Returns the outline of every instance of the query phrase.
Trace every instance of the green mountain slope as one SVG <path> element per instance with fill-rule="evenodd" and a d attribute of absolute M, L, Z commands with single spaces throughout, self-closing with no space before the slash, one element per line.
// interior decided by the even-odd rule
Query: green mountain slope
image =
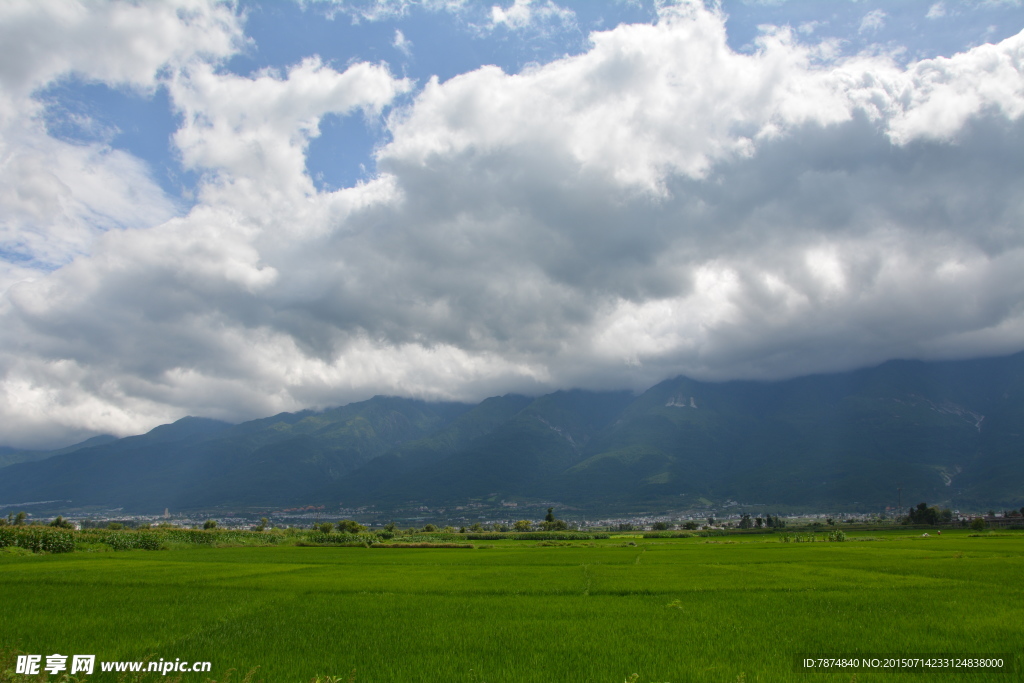
<path fill-rule="evenodd" d="M 284 414 L 235 426 L 202 418 L 185 418 L 142 435 L 32 463 L 15 464 L 0 471 L 0 499 L 13 502 L 32 500 L 71 500 L 76 505 L 115 505 L 132 510 L 184 509 L 232 504 L 279 505 L 308 500 L 330 481 L 338 479 L 399 444 L 438 429 L 469 407 L 463 404 L 432 404 L 401 398 L 379 397 L 320 413 Z"/>
<path fill-rule="evenodd" d="M 701 382 L 682 377 L 664 381 L 636 397 L 628 392 L 564 391 L 534 398 L 512 395 L 490 398 L 475 406 L 382 397 L 320 412 L 286 413 L 237 425 L 190 417 L 144 435 L 86 446 L 36 462 L 23 462 L 0 469 L 0 501 L 73 500 L 75 505 L 108 505 L 143 511 L 235 505 L 256 505 L 453 503 L 473 499 L 554 500 L 591 508 L 655 504 L 683 507 L 698 499 L 798 506 L 879 508 L 896 504 L 896 488 L 902 488 L 903 502 L 924 500 L 962 507 L 1021 506 L 1024 495 L 1024 353 L 1009 357 L 941 363 L 894 361 L 870 369 L 772 382 Z"/>
<path fill-rule="evenodd" d="M 116 441 L 117 437 L 110 435 L 98 435 L 76 444 L 59 449 L 49 450 L 30 450 L 7 447 L 0 447 L 0 468 L 22 462 L 31 462 L 45 459 L 50 457 Z"/>
<path fill-rule="evenodd" d="M 395 485 L 398 480 L 412 475 L 414 481 L 419 472 L 428 470 L 449 455 L 464 449 L 475 440 L 491 433 L 513 418 L 532 401 L 527 396 L 511 395 L 489 398 L 459 416 L 445 427 L 417 440 L 405 443 L 370 461 L 343 481 L 326 485 L 319 493 L 320 497 L 373 502 L 381 499 L 394 500 L 402 498 L 401 487 Z M 416 498 L 414 485 L 411 494 L 407 490 L 407 497 Z"/>
<path fill-rule="evenodd" d="M 373 492 L 376 498 L 393 502 L 403 500 L 455 501 L 470 498 L 519 497 L 550 497 L 558 493 L 555 481 L 559 474 L 579 461 L 588 442 L 628 404 L 632 397 L 628 392 L 590 392 L 577 390 L 550 394 L 531 401 L 512 418 L 472 440 L 443 459 L 397 478 L 388 486 Z"/>

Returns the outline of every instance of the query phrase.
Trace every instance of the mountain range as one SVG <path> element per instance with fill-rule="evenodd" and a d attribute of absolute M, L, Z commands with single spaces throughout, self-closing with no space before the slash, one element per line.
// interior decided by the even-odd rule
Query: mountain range
<path fill-rule="evenodd" d="M 891 361 L 870 369 L 776 381 L 703 382 L 681 377 L 667 380 L 638 395 L 624 391 L 561 391 L 537 397 L 510 395 L 489 398 L 478 404 L 442 403 L 383 396 L 326 410 L 285 413 L 236 425 L 191 416 L 134 437 L 99 437 L 55 452 L 0 450 L 0 506 L 32 501 L 68 501 L 72 507 L 108 506 L 141 513 L 233 506 L 364 505 L 452 505 L 472 501 L 554 501 L 592 511 L 653 506 L 679 508 L 726 501 L 795 508 L 874 510 L 924 501 L 968 509 L 1024 505 L 1024 353 L 1007 357 L 945 362 Z"/>

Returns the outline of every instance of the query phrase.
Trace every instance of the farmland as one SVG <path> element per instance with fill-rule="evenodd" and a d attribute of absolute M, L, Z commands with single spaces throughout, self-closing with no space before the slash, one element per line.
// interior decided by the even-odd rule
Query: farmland
<path fill-rule="evenodd" d="M 674 538 L 627 537 L 571 542 L 475 541 L 475 548 L 255 547 L 189 547 L 168 551 L 80 552 L 54 555 L 0 553 L 0 645 L 30 653 L 95 653 L 98 660 L 141 660 L 147 657 L 213 662 L 210 674 L 184 674 L 183 681 L 223 680 L 230 668 L 242 673 L 259 666 L 256 678 L 272 683 L 299 683 L 323 673 L 357 681 L 578 682 L 663 681 L 851 681 L 852 672 L 796 672 L 795 655 L 948 655 L 1017 654 L 1016 672 L 856 672 L 856 681 L 1020 680 L 1024 614 L 1024 533 L 978 534 L 949 530 L 940 537 L 895 531 L 853 534 L 843 543 L 781 543 L 780 535 Z M 89 681 L 116 680 L 116 675 L 96 673 Z"/>

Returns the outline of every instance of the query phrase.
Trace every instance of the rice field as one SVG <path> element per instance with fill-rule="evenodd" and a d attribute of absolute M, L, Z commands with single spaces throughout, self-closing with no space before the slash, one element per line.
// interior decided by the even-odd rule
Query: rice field
<path fill-rule="evenodd" d="M 176 659 L 212 662 L 210 674 L 182 674 L 182 682 L 233 679 L 259 666 L 254 679 L 273 683 L 305 683 L 319 675 L 357 683 L 462 681 L 478 683 L 753 681 L 1020 681 L 1024 635 L 1024 533 L 972 536 L 967 532 L 946 532 L 940 537 L 895 532 L 851 537 L 844 543 L 782 543 L 779 536 L 666 539 L 618 538 L 588 542 L 538 544 L 521 541 L 476 542 L 476 548 L 240 547 L 34 555 L 0 553 L 0 645 L 35 654 L 95 654 L 98 660 Z M 1013 671 L 797 671 L 796 656 L 1003 655 L 1014 656 Z M 118 680 L 117 675 L 96 673 L 88 681 Z M 170 680 L 153 674 L 143 680 Z"/>

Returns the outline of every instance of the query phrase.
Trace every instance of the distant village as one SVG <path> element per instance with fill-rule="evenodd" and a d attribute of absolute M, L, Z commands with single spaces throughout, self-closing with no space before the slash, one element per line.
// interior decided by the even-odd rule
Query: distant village
<path fill-rule="evenodd" d="M 384 510 L 369 506 L 354 507 L 314 505 L 277 509 L 253 508 L 229 511 L 221 509 L 175 512 L 168 509 L 157 515 L 125 514 L 121 508 L 68 513 L 61 518 L 75 529 L 101 528 L 113 525 L 128 528 L 176 527 L 181 528 L 211 528 L 211 521 L 219 529 L 247 530 L 257 526 L 268 528 L 310 528 L 340 519 L 351 519 L 372 528 L 392 523 L 400 528 L 418 528 L 428 525 L 475 531 L 507 531 L 523 528 L 523 520 L 539 529 L 546 509 L 553 508 L 564 518 L 569 529 L 584 531 L 647 531 L 748 529 L 753 530 L 792 527 L 853 525 L 894 525 L 916 521 L 911 508 L 909 520 L 895 508 L 872 514 L 845 512 L 788 514 L 755 513 L 750 510 L 768 507 L 728 500 L 723 505 L 669 512 L 608 515 L 589 517 L 581 511 L 554 501 L 524 503 L 503 501 L 498 504 L 475 502 L 454 506 L 436 506 L 420 505 Z M 964 526 L 979 518 L 990 528 L 1024 527 L 1024 511 L 993 511 L 972 514 L 951 510 L 943 521 L 953 526 Z M 25 512 L 25 523 L 49 523 L 54 515 Z M 0 505 L 0 513 L 27 510 L 40 503 L 24 503 L 19 505 Z"/>

